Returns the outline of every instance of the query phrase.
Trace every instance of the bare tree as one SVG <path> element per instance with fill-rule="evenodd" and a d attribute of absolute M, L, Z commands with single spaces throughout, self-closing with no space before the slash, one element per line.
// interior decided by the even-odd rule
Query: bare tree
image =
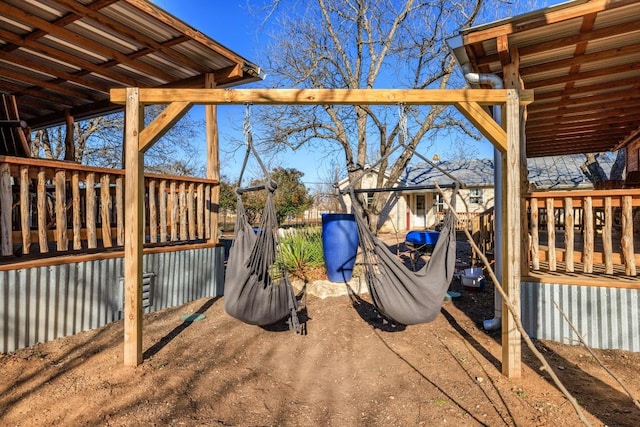
<path fill-rule="evenodd" d="M 596 187 L 608 180 L 622 180 L 622 176 L 625 168 L 626 160 L 626 149 L 620 149 L 615 153 L 616 157 L 612 165 L 610 172 L 608 177 L 606 172 L 600 163 L 600 158 L 602 154 L 598 153 L 590 153 L 584 154 L 585 158 L 585 162 L 580 168 L 583 173 L 592 184 Z"/>
<path fill-rule="evenodd" d="M 38 130 L 32 137 L 32 155 L 50 159 L 63 159 L 89 165 L 112 168 L 122 168 L 124 118 L 122 112 L 93 118 L 73 123 L 71 136 L 66 133 L 65 127 L 61 126 Z M 145 170 L 152 172 L 179 175 L 191 175 L 204 173 L 205 166 L 202 162 L 195 143 L 198 140 L 205 140 L 201 133 L 205 124 L 186 115 L 145 154 Z M 155 118 L 164 107 L 156 104 L 145 108 L 146 121 Z M 70 144 L 73 144 L 71 153 Z"/>
<path fill-rule="evenodd" d="M 412 88 L 416 89 L 461 87 L 465 84 L 454 74 L 455 62 L 444 41 L 457 30 L 471 25 L 483 10 L 485 2 L 496 11 L 499 1 L 465 0 L 439 0 L 430 2 L 378 0 L 326 0 L 300 1 L 274 0 L 264 12 L 270 19 L 278 19 L 278 32 L 273 35 L 273 42 L 267 52 L 269 86 L 305 88 Z M 359 178 L 367 164 L 377 163 L 377 188 L 389 187 L 401 178 L 416 149 L 427 150 L 439 132 L 458 132 L 473 138 L 479 138 L 477 132 L 452 109 L 439 105 L 404 108 L 408 131 L 403 142 L 398 110 L 388 107 L 323 105 L 314 107 L 284 106 L 259 111 L 257 120 L 266 128 L 266 140 L 271 151 L 304 146 L 325 150 L 326 155 L 341 155 L 348 179 L 358 189 L 360 185 Z M 377 231 L 384 219 L 379 218 L 391 193 L 374 194 L 373 204 L 359 203 L 373 231 Z"/>

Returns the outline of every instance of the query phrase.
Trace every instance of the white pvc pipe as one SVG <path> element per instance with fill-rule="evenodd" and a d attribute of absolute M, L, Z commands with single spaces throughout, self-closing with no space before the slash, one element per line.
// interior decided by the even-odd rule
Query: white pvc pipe
<path fill-rule="evenodd" d="M 495 265 L 494 272 L 500 284 L 502 281 L 502 270 L 503 266 L 502 257 L 503 250 L 502 239 L 502 227 L 503 223 L 502 212 L 502 156 L 499 150 L 494 147 L 494 215 L 495 219 L 494 236 L 494 253 Z M 492 74 L 483 74 L 471 72 L 467 72 L 468 66 L 463 68 L 465 71 L 465 79 L 472 84 L 486 84 L 496 89 L 503 89 L 503 83 L 499 76 Z M 494 318 L 483 321 L 483 326 L 486 331 L 497 330 L 501 328 L 502 303 L 502 298 L 500 293 L 494 291 Z M 501 106 L 494 106 L 493 115 L 496 122 L 501 125 Z"/>

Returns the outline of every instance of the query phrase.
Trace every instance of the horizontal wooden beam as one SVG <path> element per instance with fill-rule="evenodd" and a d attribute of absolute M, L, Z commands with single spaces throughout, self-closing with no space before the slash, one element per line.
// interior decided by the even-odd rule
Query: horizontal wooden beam
<path fill-rule="evenodd" d="M 174 102 L 189 102 L 202 105 L 223 104 L 243 104 L 248 103 L 270 105 L 284 104 L 315 105 L 337 104 L 350 105 L 396 105 L 400 103 L 415 105 L 451 105 L 461 102 L 473 102 L 484 105 L 506 104 L 507 90 L 499 89 L 428 89 L 424 90 L 414 89 L 185 89 L 163 88 L 140 88 L 139 92 L 141 104 L 166 104 Z M 119 88 L 110 90 L 111 103 L 126 104 L 126 89 Z M 520 105 L 527 105 L 533 101 L 533 90 L 525 90 L 520 93 Z"/>

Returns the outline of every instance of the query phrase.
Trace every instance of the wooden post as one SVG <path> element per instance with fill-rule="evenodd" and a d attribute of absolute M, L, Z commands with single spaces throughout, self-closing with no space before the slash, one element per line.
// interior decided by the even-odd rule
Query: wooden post
<path fill-rule="evenodd" d="M 101 230 L 102 241 L 105 248 L 109 248 L 113 246 L 111 235 L 111 211 L 112 205 L 110 191 L 110 176 L 107 174 L 103 174 L 100 180 L 101 214 L 101 221 L 102 225 Z"/>
<path fill-rule="evenodd" d="M 10 168 L 8 163 L 2 163 L 0 166 L 0 231 L 1 249 L 0 251 L 3 256 L 13 255 L 12 226 L 12 189 Z"/>
<path fill-rule="evenodd" d="M 124 315 L 124 364 L 128 366 L 136 366 L 142 363 L 143 358 L 142 347 L 142 260 L 143 238 L 144 174 L 143 166 L 144 156 L 139 150 L 139 137 L 143 122 L 143 107 L 139 104 L 138 88 L 127 88 L 125 115 L 125 232 L 124 259 L 124 290 L 125 294 Z"/>
<path fill-rule="evenodd" d="M 630 276 L 634 276 L 637 274 L 634 251 L 633 224 L 632 197 L 626 195 L 622 197 L 621 209 L 622 207 L 622 239 L 621 237 L 622 254 L 624 259 L 625 271 L 625 275 Z"/>
<path fill-rule="evenodd" d="M 66 210 L 66 175 L 65 170 L 56 170 L 55 173 L 55 216 L 56 224 L 55 233 L 58 251 L 68 251 L 67 221 Z"/>
<path fill-rule="evenodd" d="M 594 235 L 595 237 L 594 225 L 593 206 L 592 197 L 588 196 L 583 198 L 583 224 L 584 228 L 583 239 L 583 273 L 593 273 L 594 244 Z"/>
<path fill-rule="evenodd" d="M 156 196 L 157 198 L 156 180 L 154 179 L 149 180 L 148 189 L 149 219 L 149 243 L 156 243 L 158 234 L 157 219 L 157 207 Z"/>
<path fill-rule="evenodd" d="M 160 242 L 167 242 L 167 200 L 168 198 L 166 188 L 166 179 L 161 179 L 159 187 L 159 193 L 160 219 L 160 232 Z"/>
<path fill-rule="evenodd" d="M 612 199 L 610 196 L 606 196 L 604 200 L 604 214 L 605 220 L 604 227 L 602 231 L 603 253 L 605 268 L 605 274 L 613 274 L 614 270 L 612 257 L 613 251 L 612 233 L 613 229 L 613 218 Z"/>
<path fill-rule="evenodd" d="M 78 250 L 82 249 L 82 244 L 81 231 L 82 227 L 81 218 L 80 193 L 80 188 L 79 175 L 78 171 L 73 171 L 72 174 L 71 184 L 72 194 L 72 208 L 73 240 L 73 249 Z"/>
<path fill-rule="evenodd" d="M 96 221 L 97 223 L 95 180 L 95 172 L 89 172 L 86 177 L 86 192 L 85 196 L 86 212 L 87 242 L 88 248 L 97 248 L 97 238 Z"/>
<path fill-rule="evenodd" d="M 46 212 L 46 175 L 45 170 L 42 166 L 38 171 L 37 186 L 37 210 L 38 234 L 40 253 L 48 253 L 47 223 Z"/>
<path fill-rule="evenodd" d="M 556 260 L 556 245 L 555 222 L 555 210 L 554 205 L 555 199 L 551 197 L 547 197 L 546 202 L 547 233 L 548 239 L 547 245 L 548 247 L 548 262 L 550 271 L 556 271 L 557 267 Z"/>
<path fill-rule="evenodd" d="M 536 271 L 540 269 L 539 244 L 539 211 L 538 198 L 532 197 L 530 201 L 531 219 L 531 257 L 532 269 Z"/>
<path fill-rule="evenodd" d="M 124 208 L 123 203 L 124 199 L 123 195 L 124 189 L 124 181 L 122 176 L 117 176 L 116 179 L 115 195 L 116 217 L 116 241 L 118 246 L 124 245 Z"/>
<path fill-rule="evenodd" d="M 207 162 L 207 178 L 219 181 L 220 177 L 219 150 L 217 114 L 217 105 L 208 105 L 205 107 L 206 117 Z M 205 212 L 208 212 L 207 218 L 208 220 L 210 233 L 207 240 L 210 243 L 218 243 L 218 231 L 219 205 L 220 189 L 220 184 L 211 186 L 211 195 L 208 206 L 205 206 Z M 205 88 L 215 88 L 216 84 L 215 79 L 213 74 L 207 74 L 205 79 Z"/>
<path fill-rule="evenodd" d="M 22 244 L 22 250 L 23 254 L 29 254 L 30 252 L 31 239 L 30 226 L 30 197 L 29 184 L 30 186 L 29 170 L 28 166 L 20 166 L 20 201 Z"/>
<path fill-rule="evenodd" d="M 519 313 L 521 305 L 520 297 L 522 248 L 521 241 L 521 206 L 522 202 L 521 193 L 521 163 L 520 116 L 519 95 L 517 90 L 510 89 L 507 94 L 506 111 L 507 153 L 502 156 L 507 158 L 507 166 L 503 171 L 504 186 L 506 190 L 506 197 L 504 201 L 506 212 L 504 219 L 506 246 L 505 244 L 503 287 L 510 301 Z M 502 373 L 510 378 L 521 378 L 521 336 L 517 328 L 512 314 L 503 305 L 502 328 Z"/>
<path fill-rule="evenodd" d="M 574 227 L 575 223 L 574 219 L 573 200 L 571 197 L 565 197 L 564 201 L 565 223 L 565 254 L 566 272 L 574 272 Z"/>

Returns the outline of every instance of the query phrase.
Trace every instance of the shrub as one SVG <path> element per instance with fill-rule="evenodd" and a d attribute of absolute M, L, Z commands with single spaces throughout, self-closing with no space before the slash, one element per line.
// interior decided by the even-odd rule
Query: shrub
<path fill-rule="evenodd" d="M 313 228 L 299 229 L 287 234 L 281 238 L 281 249 L 278 262 L 284 270 L 288 271 L 290 275 L 305 280 L 309 279 L 310 276 L 315 276 L 318 269 L 323 269 L 324 265 L 324 261 L 321 232 L 320 228 L 315 227 Z"/>

